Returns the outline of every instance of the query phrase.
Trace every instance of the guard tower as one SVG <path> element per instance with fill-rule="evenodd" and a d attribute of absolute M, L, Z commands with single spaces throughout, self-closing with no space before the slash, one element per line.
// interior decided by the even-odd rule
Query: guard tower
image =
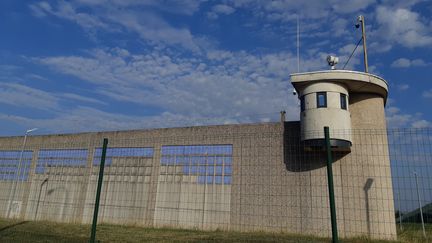
<path fill-rule="evenodd" d="M 301 109 L 300 113 L 301 133 L 301 139 L 308 148 L 321 147 L 324 145 L 324 136 L 323 127 L 327 125 L 330 129 L 331 145 L 334 150 L 350 151 L 352 143 L 351 131 L 353 122 L 357 128 L 373 128 L 374 124 L 378 123 L 385 128 L 385 123 L 384 108 L 388 93 L 388 89 L 387 82 L 380 77 L 367 73 L 354 71 L 340 70 L 330 70 L 326 71 L 311 72 L 291 74 L 291 81 L 298 94 Z M 351 104 L 360 102 L 364 104 L 357 108 L 353 116 L 350 108 Z M 382 107 L 369 107 L 367 106 L 373 104 Z M 378 113 L 372 115 L 370 112 Z M 378 116 L 379 121 L 375 120 Z M 366 102 L 369 100 L 373 102 Z"/>

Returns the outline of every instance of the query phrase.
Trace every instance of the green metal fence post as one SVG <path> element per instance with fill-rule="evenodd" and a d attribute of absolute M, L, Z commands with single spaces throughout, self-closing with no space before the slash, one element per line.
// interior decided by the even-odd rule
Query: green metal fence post
<path fill-rule="evenodd" d="M 325 126 L 324 129 L 326 147 L 327 159 L 327 165 L 328 187 L 329 195 L 330 211 L 331 215 L 332 237 L 332 242 L 337 243 L 338 241 L 338 232 L 337 228 L 336 209 L 335 205 L 334 188 L 333 179 L 332 166 L 332 162 L 333 162 L 331 150 L 329 131 L 329 127 Z"/>
<path fill-rule="evenodd" d="M 95 243 L 96 235 L 97 220 L 99 207 L 100 197 L 102 186 L 104 171 L 105 160 L 107 147 L 108 143 L 108 139 L 104 137 L 103 144 L 102 153 L 101 157 L 100 166 L 97 189 L 95 205 L 93 219 L 92 227 L 91 232 L 90 243 Z"/>

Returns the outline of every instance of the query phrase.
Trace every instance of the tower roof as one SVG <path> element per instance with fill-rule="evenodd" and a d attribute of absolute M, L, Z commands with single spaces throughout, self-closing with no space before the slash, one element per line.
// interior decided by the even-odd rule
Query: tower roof
<path fill-rule="evenodd" d="M 320 71 L 300 73 L 295 73 L 290 75 L 292 84 L 296 90 L 300 91 L 301 90 L 308 85 L 314 82 L 330 82 L 341 83 L 346 86 L 350 93 L 374 93 L 379 95 L 383 97 L 385 104 L 387 99 L 388 93 L 388 85 L 386 81 L 382 78 L 378 76 L 373 74 L 355 71 L 343 70 L 328 70 L 324 71 Z"/>

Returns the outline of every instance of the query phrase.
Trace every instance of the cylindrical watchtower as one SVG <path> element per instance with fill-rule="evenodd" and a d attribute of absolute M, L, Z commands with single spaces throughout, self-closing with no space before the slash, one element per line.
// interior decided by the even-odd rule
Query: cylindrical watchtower
<path fill-rule="evenodd" d="M 360 94 L 370 94 L 382 97 L 385 105 L 388 93 L 388 87 L 386 81 L 378 76 L 367 73 L 353 71 L 336 70 L 291 74 L 291 81 L 299 96 L 301 109 L 300 113 L 301 131 L 301 139 L 307 145 L 311 147 L 321 147 L 324 143 L 324 138 L 323 127 L 326 126 L 330 127 L 331 146 L 336 149 L 345 150 L 349 150 L 352 144 L 351 133 L 352 124 L 350 111 L 349 107 L 352 102 L 352 97 L 356 97 Z"/>

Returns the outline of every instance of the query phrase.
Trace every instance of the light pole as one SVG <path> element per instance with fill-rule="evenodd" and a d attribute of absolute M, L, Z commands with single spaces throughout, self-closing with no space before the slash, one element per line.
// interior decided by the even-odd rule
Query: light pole
<path fill-rule="evenodd" d="M 365 24 L 365 20 L 363 15 L 359 15 L 357 19 L 356 28 L 359 28 L 361 24 L 362 33 L 363 47 L 364 56 L 364 60 L 365 72 L 368 73 L 368 59 L 367 54 L 366 41 Z"/>
<path fill-rule="evenodd" d="M 424 222 L 422 208 L 421 200 L 420 196 L 418 180 L 418 176 L 416 172 L 414 172 L 414 174 L 416 182 L 417 195 L 418 199 L 420 214 L 421 221 L 422 225 L 422 229 L 424 238 L 426 238 L 426 236 Z"/>
<path fill-rule="evenodd" d="M 39 128 L 34 128 L 26 131 L 25 134 L 23 143 L 19 159 L 18 166 L 13 183 L 13 186 L 12 195 L 10 198 L 9 207 L 7 216 L 9 219 L 12 206 L 12 203 L 15 197 L 16 189 L 18 180 L 20 175 L 23 156 L 24 151 L 26 144 L 28 134 L 32 132 L 37 130 Z"/>
<path fill-rule="evenodd" d="M 399 208 L 398 213 L 399 217 L 400 231 L 402 232 L 403 229 L 402 222 L 401 206 L 400 201 L 400 195 L 399 190 L 397 193 L 398 207 Z"/>

